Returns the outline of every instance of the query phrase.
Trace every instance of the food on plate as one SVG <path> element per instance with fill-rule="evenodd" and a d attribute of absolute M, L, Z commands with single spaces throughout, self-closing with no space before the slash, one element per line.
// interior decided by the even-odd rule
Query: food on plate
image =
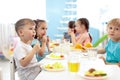
<path fill-rule="evenodd" d="M 107 76 L 107 73 L 102 70 L 97 70 L 93 68 L 90 68 L 89 70 L 85 72 L 85 76 L 92 77 L 98 77 Z"/>
<path fill-rule="evenodd" d="M 79 49 L 83 51 L 86 51 L 86 48 L 80 44 L 78 42 L 75 46 L 75 49 Z"/>
<path fill-rule="evenodd" d="M 56 62 L 52 64 L 48 64 L 44 66 L 44 68 L 49 69 L 55 69 L 55 70 L 59 69 L 63 69 L 65 67 L 61 64 L 63 63 L 57 62 Z"/>
<path fill-rule="evenodd" d="M 76 49 L 82 49 L 83 46 L 80 44 L 78 42 L 75 46 Z"/>
<path fill-rule="evenodd" d="M 85 44 L 84 47 L 88 48 L 92 48 L 93 47 L 92 43 L 89 42 Z"/>
<path fill-rule="evenodd" d="M 48 56 L 51 58 L 61 59 L 65 57 L 64 56 L 63 54 L 58 54 L 52 53 Z"/>
<path fill-rule="evenodd" d="M 50 48 L 54 48 L 55 46 L 59 46 L 60 44 L 56 42 L 52 42 L 54 43 L 50 43 Z"/>

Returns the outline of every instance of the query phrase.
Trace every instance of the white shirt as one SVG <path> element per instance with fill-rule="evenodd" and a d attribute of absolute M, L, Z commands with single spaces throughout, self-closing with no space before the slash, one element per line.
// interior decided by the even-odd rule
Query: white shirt
<path fill-rule="evenodd" d="M 31 61 L 26 67 L 22 67 L 20 64 L 20 60 L 26 56 L 32 49 L 31 45 L 23 43 L 22 41 L 19 41 L 16 46 L 14 50 L 14 56 L 16 63 L 17 69 L 19 70 L 20 69 L 24 69 L 29 67 L 36 66 L 34 65 L 38 62 L 37 61 L 35 54 L 33 58 Z"/>

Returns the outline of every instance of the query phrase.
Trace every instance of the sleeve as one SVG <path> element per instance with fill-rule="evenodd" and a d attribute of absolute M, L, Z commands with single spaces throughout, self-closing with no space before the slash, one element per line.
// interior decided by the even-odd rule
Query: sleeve
<path fill-rule="evenodd" d="M 27 53 L 26 52 L 24 48 L 22 47 L 18 48 L 20 49 L 16 49 L 15 53 L 14 51 L 15 57 L 19 60 L 20 60 L 25 57 Z"/>
<path fill-rule="evenodd" d="M 107 44 L 106 43 L 105 47 L 106 52 L 111 41 L 109 40 Z"/>
<path fill-rule="evenodd" d="M 120 46 L 118 47 L 117 48 L 115 52 L 115 56 L 117 59 L 119 63 L 120 61 Z"/>

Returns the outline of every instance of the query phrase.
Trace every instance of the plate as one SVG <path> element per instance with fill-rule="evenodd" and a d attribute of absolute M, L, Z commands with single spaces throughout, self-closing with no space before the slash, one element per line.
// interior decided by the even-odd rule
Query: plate
<path fill-rule="evenodd" d="M 53 59 L 64 59 L 65 57 L 65 55 L 61 54 L 56 54 L 52 53 L 48 55 L 47 54 L 46 58 Z"/>
<path fill-rule="evenodd" d="M 42 70 L 43 69 L 47 71 L 54 72 L 58 72 L 66 70 L 65 69 L 65 68 L 61 63 L 57 62 L 56 63 L 50 64 L 46 64 L 42 66 Z"/>
<path fill-rule="evenodd" d="M 80 73 L 80 76 L 88 80 L 103 80 L 107 79 L 108 76 L 106 74 L 106 76 L 94 77 L 85 76 L 85 73 Z"/>

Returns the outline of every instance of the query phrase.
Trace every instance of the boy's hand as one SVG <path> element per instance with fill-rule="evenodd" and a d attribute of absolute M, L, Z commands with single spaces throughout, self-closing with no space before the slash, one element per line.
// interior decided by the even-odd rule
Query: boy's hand
<path fill-rule="evenodd" d="M 33 48 L 37 53 L 40 49 L 40 44 L 38 43 L 36 43 Z"/>
<path fill-rule="evenodd" d="M 104 57 L 102 56 L 98 57 L 103 60 L 106 65 L 106 61 Z"/>
<path fill-rule="evenodd" d="M 120 68 L 120 62 L 119 62 L 117 64 Z"/>

